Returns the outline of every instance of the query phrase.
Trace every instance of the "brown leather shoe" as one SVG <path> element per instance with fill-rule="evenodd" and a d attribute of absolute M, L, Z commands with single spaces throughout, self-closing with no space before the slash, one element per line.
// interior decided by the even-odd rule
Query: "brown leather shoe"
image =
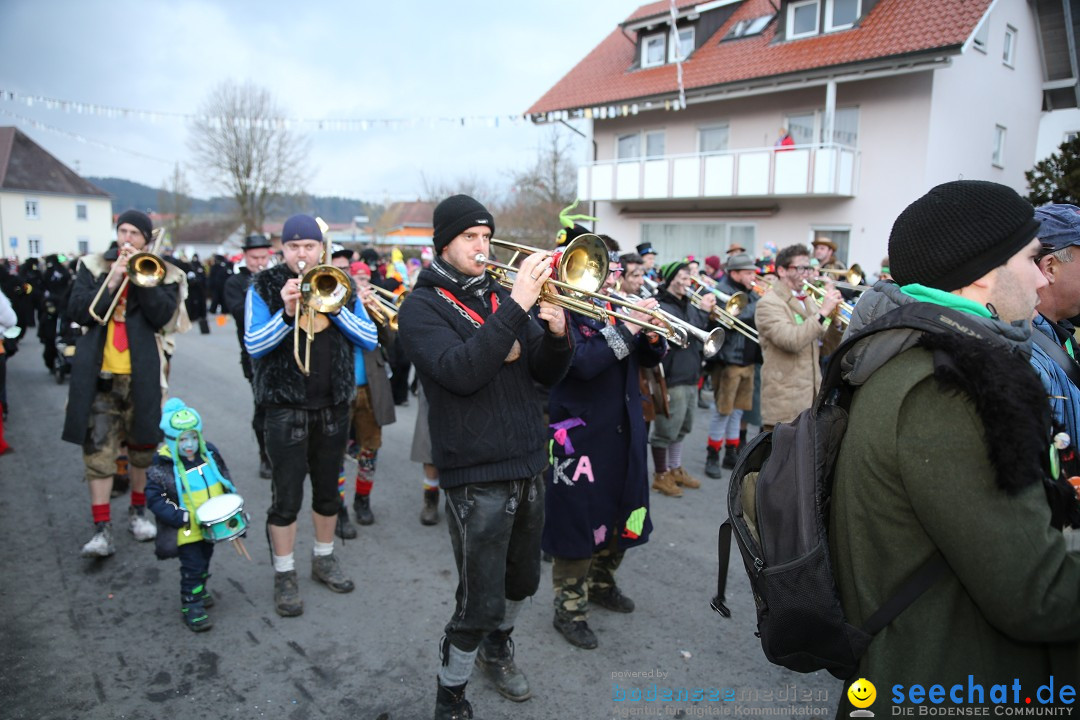
<path fill-rule="evenodd" d="M 700 481 L 692 476 L 681 466 L 670 471 L 675 484 L 691 489 L 699 489 L 701 485 Z"/>
<path fill-rule="evenodd" d="M 673 476 L 673 471 L 667 471 L 662 473 L 655 473 L 653 480 L 652 489 L 671 497 L 680 497 L 683 495 L 682 491 L 678 486 Z"/>

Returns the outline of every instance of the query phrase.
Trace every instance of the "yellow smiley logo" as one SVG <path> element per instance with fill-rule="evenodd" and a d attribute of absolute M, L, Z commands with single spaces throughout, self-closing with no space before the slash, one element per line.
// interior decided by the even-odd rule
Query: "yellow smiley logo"
<path fill-rule="evenodd" d="M 848 698 L 852 705 L 857 708 L 864 709 L 873 704 L 876 698 L 876 688 L 870 681 L 864 678 L 860 678 L 849 686 L 847 692 Z"/>

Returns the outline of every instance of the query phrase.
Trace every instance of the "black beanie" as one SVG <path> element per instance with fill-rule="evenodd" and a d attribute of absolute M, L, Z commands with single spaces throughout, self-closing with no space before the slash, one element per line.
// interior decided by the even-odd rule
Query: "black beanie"
<path fill-rule="evenodd" d="M 493 216 L 483 205 L 471 197 L 459 194 L 447 198 L 438 204 L 433 213 L 433 242 L 435 253 L 439 254 L 455 237 L 471 227 L 482 226 L 489 227 L 493 234 L 495 228 Z"/>
<path fill-rule="evenodd" d="M 900 285 L 916 283 L 946 291 L 952 291 L 964 287 L 1005 263 L 1035 237 L 1039 227 L 1032 205 L 1007 186 L 987 181 L 961 180 L 938 185 L 906 208 L 895 221 L 889 239 L 888 250 L 892 278 Z"/>
<path fill-rule="evenodd" d="M 136 227 L 143 235 L 147 242 L 150 240 L 153 228 L 152 220 L 148 215 L 140 211 L 133 209 L 129 209 L 119 215 L 116 225 L 117 230 L 123 224 L 127 223 Z"/>

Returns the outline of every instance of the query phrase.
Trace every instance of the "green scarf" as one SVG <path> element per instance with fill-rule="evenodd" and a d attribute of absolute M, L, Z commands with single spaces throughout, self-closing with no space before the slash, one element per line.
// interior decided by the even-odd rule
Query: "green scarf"
<path fill-rule="evenodd" d="M 901 292 L 918 301 L 931 303 L 987 318 L 993 317 L 986 307 L 968 299 L 952 293 L 919 284 L 913 283 L 901 287 Z"/>

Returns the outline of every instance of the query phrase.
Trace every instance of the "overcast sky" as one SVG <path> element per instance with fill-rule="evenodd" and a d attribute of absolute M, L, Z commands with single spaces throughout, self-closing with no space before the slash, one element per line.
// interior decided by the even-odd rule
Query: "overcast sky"
<path fill-rule="evenodd" d="M 187 122 L 165 115 L 196 113 L 211 89 L 223 80 L 252 81 L 269 89 L 289 117 L 403 121 L 394 130 L 375 125 L 365 131 L 301 129 L 311 140 L 309 192 L 375 201 L 409 199 L 423 191 L 422 172 L 431 184 L 472 177 L 496 186 L 512 171 L 531 164 L 548 127 L 506 121 L 507 116 L 521 114 L 641 4 L 644 0 L 479 0 L 387 2 L 333 0 L 306 3 L 190 0 L 0 0 L 0 91 L 96 105 L 162 113 L 158 118 L 119 117 L 62 111 L 0 94 L 0 125 L 14 125 L 82 175 L 122 177 L 158 187 L 171 172 L 173 162 L 188 163 Z M 438 118 L 501 117 L 498 128 L 484 122 L 465 127 Z M 196 195 L 210 196 L 210 187 L 190 165 L 186 173 Z M 577 144 L 577 157 L 584 158 L 583 144 Z"/>

